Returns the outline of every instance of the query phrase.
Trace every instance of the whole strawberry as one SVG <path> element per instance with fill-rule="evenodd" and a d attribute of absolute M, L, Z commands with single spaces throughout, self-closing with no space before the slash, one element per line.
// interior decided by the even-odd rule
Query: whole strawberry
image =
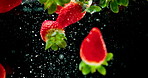
<path fill-rule="evenodd" d="M 47 20 L 42 23 L 42 27 L 41 28 L 40 33 L 42 40 L 46 42 L 46 46 L 45 50 L 46 50 L 51 47 L 51 49 L 56 50 L 58 50 L 58 47 L 63 48 L 65 48 L 67 45 L 65 40 L 66 40 L 65 34 L 64 32 L 64 28 L 80 20 L 84 16 L 86 12 L 82 12 L 82 6 L 75 2 L 71 2 L 67 4 L 66 3 L 64 7 L 60 6 L 56 6 L 58 7 L 56 11 L 57 14 L 59 14 L 56 21 Z"/>
<path fill-rule="evenodd" d="M 45 20 L 42 24 L 42 26 L 40 30 L 40 33 L 42 40 L 46 42 L 45 50 L 46 50 L 51 47 L 53 51 L 54 50 L 58 50 L 58 47 L 63 48 L 65 48 L 67 44 L 66 45 L 65 38 L 66 40 L 65 34 L 63 29 L 61 28 L 60 27 L 58 23 L 59 22 L 49 20 Z"/>
<path fill-rule="evenodd" d="M 83 12 L 82 13 L 83 9 L 82 11 L 82 6 L 75 2 L 71 2 L 67 4 L 65 4 L 65 5 L 60 11 L 58 17 L 56 21 L 60 24 L 61 28 L 64 28 L 70 25 L 71 24 L 75 23 L 81 19 L 83 18 L 86 13 L 85 11 Z"/>

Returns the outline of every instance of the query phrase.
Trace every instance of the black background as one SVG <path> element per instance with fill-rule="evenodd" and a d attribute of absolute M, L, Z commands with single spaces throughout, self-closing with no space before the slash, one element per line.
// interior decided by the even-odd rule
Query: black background
<path fill-rule="evenodd" d="M 46 11 L 40 10 L 42 11 L 24 11 L 23 8 L 26 7 L 31 8 L 44 7 L 37 2 L 34 3 L 21 5 L 10 11 L 6 13 L 0 14 L 0 46 L 1 44 L 0 51 L 0 62 L 5 68 L 9 69 L 10 74 L 7 74 L 7 77 L 14 78 L 36 78 L 34 77 L 40 78 L 44 77 L 45 78 L 70 78 L 72 77 L 79 78 L 125 78 L 139 76 L 143 76 L 143 69 L 145 69 L 145 62 L 141 62 L 146 58 L 145 53 L 147 52 L 146 47 L 147 49 L 146 41 L 148 37 L 148 32 L 147 34 L 146 29 L 148 18 L 147 19 L 148 9 L 148 1 L 144 0 L 136 1 L 137 0 L 130 1 L 128 7 L 120 7 L 120 13 L 113 13 L 108 9 L 103 10 L 99 13 L 95 13 L 91 14 L 87 13 L 83 19 L 76 23 L 69 26 L 65 28 L 65 32 L 68 39 L 67 41 L 68 45 L 66 49 L 61 49 L 57 51 L 47 50 L 46 52 L 44 49 L 44 43 L 41 39 L 39 33 L 42 22 L 47 19 L 51 20 L 55 20 L 57 16 L 56 14 L 48 15 Z M 78 66 L 81 61 L 79 54 L 79 48 L 83 39 L 86 37 L 89 32 L 93 27 L 98 27 L 101 31 L 107 47 L 108 52 L 112 52 L 114 55 L 114 59 L 108 63 L 110 64 L 107 68 L 106 66 L 107 71 L 107 75 L 103 76 L 97 72 L 93 74 L 90 74 L 84 77 L 78 69 Z M 64 58 L 59 59 L 59 56 L 64 56 Z"/>

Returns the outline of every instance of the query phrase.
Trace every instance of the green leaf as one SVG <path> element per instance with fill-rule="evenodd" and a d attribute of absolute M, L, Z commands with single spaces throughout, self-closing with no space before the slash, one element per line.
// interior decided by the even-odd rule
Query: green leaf
<path fill-rule="evenodd" d="M 98 72 L 103 75 L 106 75 L 106 71 L 105 67 L 101 66 L 100 65 L 97 69 Z"/>
<path fill-rule="evenodd" d="M 64 6 L 62 2 L 60 1 L 62 0 L 55 0 L 56 4 L 62 6 Z"/>
<path fill-rule="evenodd" d="M 63 39 L 67 40 L 68 39 L 64 36 L 63 35 Z"/>
<path fill-rule="evenodd" d="M 81 70 L 83 75 L 86 75 L 90 73 L 91 72 L 91 68 L 86 64 L 82 61 L 81 62 L 79 65 L 79 70 Z"/>
<path fill-rule="evenodd" d="M 91 5 L 93 1 L 92 0 L 88 0 L 88 5 L 90 6 Z"/>
<path fill-rule="evenodd" d="M 64 3 L 68 3 L 72 0 L 60 0 Z"/>
<path fill-rule="evenodd" d="M 128 6 L 129 2 L 129 0 L 117 0 L 118 5 Z"/>
<path fill-rule="evenodd" d="M 67 44 L 65 40 L 61 40 L 62 48 L 64 48 L 68 45 Z"/>
<path fill-rule="evenodd" d="M 100 0 L 100 5 L 103 9 L 104 8 L 107 6 L 107 0 Z"/>
<path fill-rule="evenodd" d="M 111 10 L 115 13 L 118 13 L 119 12 L 119 8 L 117 3 L 118 2 L 114 0 L 110 2 L 110 6 Z"/>
<path fill-rule="evenodd" d="M 120 5 L 122 5 L 122 1 L 124 0 L 117 0 L 117 4 Z"/>
<path fill-rule="evenodd" d="M 91 73 L 92 73 L 96 72 L 96 68 L 95 67 L 91 67 Z"/>
<path fill-rule="evenodd" d="M 85 75 L 89 74 L 91 70 L 89 66 L 87 65 L 83 67 L 82 70 L 82 74 Z"/>
<path fill-rule="evenodd" d="M 85 0 L 75 0 L 78 2 L 85 2 Z"/>
<path fill-rule="evenodd" d="M 99 6 L 91 6 L 85 10 L 90 13 L 98 12 L 102 10 Z"/>
<path fill-rule="evenodd" d="M 67 40 L 67 39 L 64 34 L 60 34 L 59 36 L 63 39 Z"/>
<path fill-rule="evenodd" d="M 52 50 L 57 51 L 58 50 L 58 46 L 55 44 L 54 43 L 51 47 Z"/>
<path fill-rule="evenodd" d="M 56 41 L 56 44 L 61 48 L 65 48 L 65 47 L 62 43 L 61 41 Z"/>
<path fill-rule="evenodd" d="M 53 3 L 53 0 L 47 0 L 45 4 L 44 5 L 44 10 L 45 10 L 50 7 Z"/>
<path fill-rule="evenodd" d="M 57 4 L 54 2 L 48 9 L 48 14 L 51 14 L 55 12 L 57 7 Z"/>
<path fill-rule="evenodd" d="M 46 50 L 50 48 L 50 47 L 55 43 L 49 40 L 46 41 L 45 50 Z"/>
<path fill-rule="evenodd" d="M 63 39 L 67 40 L 67 39 L 64 34 L 65 33 L 59 33 L 57 34 L 56 35 L 56 40 L 65 40 Z"/>
<path fill-rule="evenodd" d="M 106 60 L 101 64 L 104 65 L 108 66 L 108 64 Z"/>
<path fill-rule="evenodd" d="M 70 2 L 70 0 L 55 0 L 56 4 L 63 6 L 65 6 L 63 5 Z"/>
<path fill-rule="evenodd" d="M 39 0 L 40 3 L 43 4 L 48 0 Z"/>
<path fill-rule="evenodd" d="M 82 68 L 86 66 L 86 65 L 82 60 L 79 65 L 79 70 L 80 70 L 84 69 Z"/>
<path fill-rule="evenodd" d="M 121 5 L 126 6 L 128 6 L 129 2 L 129 0 L 119 0 L 121 1 Z"/>
<path fill-rule="evenodd" d="M 56 41 L 63 39 L 57 34 L 56 37 Z"/>
<path fill-rule="evenodd" d="M 112 53 L 107 53 L 106 60 L 106 61 L 110 61 L 113 57 L 113 54 Z"/>
<path fill-rule="evenodd" d="M 55 42 L 56 38 L 54 37 L 50 37 L 49 40 L 52 40 L 50 41 Z"/>

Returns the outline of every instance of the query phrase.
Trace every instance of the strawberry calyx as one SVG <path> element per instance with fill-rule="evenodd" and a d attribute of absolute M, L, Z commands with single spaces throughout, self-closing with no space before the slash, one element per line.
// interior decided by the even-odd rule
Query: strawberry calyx
<path fill-rule="evenodd" d="M 105 61 L 104 59 L 102 63 L 98 65 L 94 65 L 86 63 L 85 61 L 81 61 L 79 65 L 79 70 L 83 72 L 81 73 L 84 75 L 86 75 L 90 73 L 95 73 L 97 70 L 100 74 L 105 75 L 106 75 L 106 70 L 104 66 L 104 65 L 107 66 L 108 66 L 108 63 L 107 62 L 113 59 L 113 54 L 111 53 L 107 53 L 107 55 L 105 59 Z"/>
<path fill-rule="evenodd" d="M 57 48 L 65 48 L 67 45 L 66 41 L 64 41 L 68 39 L 65 37 L 64 29 L 63 31 L 63 29 L 59 29 L 55 28 L 56 29 L 50 29 L 46 35 L 47 39 L 46 40 L 45 50 L 49 49 L 50 48 L 55 51 L 59 49 Z"/>

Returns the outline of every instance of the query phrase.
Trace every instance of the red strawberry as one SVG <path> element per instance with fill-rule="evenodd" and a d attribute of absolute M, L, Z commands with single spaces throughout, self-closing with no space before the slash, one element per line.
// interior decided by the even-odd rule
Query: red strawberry
<path fill-rule="evenodd" d="M 71 2 L 67 4 L 64 7 L 58 6 L 56 13 L 60 14 L 59 15 L 56 21 L 53 21 L 47 20 L 42 23 L 42 28 L 41 26 L 40 34 L 42 38 L 46 43 L 46 48 L 44 49 L 47 49 L 51 47 L 51 48 L 55 50 L 59 49 L 57 47 L 57 45 L 61 48 L 65 48 L 67 44 L 65 44 L 67 43 L 63 40 L 66 39 L 65 34 L 63 28 L 67 27 L 69 25 L 78 21 L 84 16 L 86 12 L 82 12 L 82 7 L 78 4 L 74 2 Z M 52 48 L 53 45 L 56 48 Z"/>
<path fill-rule="evenodd" d="M 9 11 L 17 6 L 21 4 L 22 0 L 0 0 L 0 13 L 4 13 Z"/>
<path fill-rule="evenodd" d="M 58 28 L 58 23 L 56 21 L 46 20 L 42 23 L 41 31 L 40 29 L 40 33 L 42 40 L 44 40 L 46 42 L 48 38 L 47 37 L 48 32 L 49 34 L 50 29 L 54 29 Z"/>
<path fill-rule="evenodd" d="M 44 21 L 41 28 L 40 33 L 40 34 L 42 38 L 46 43 L 46 48 L 44 49 L 47 49 L 51 47 L 51 49 L 53 44 L 55 45 L 53 46 L 57 48 L 53 49 L 56 50 L 58 49 L 56 45 L 57 45 L 61 48 L 65 48 L 67 44 L 65 44 L 67 43 L 63 40 L 66 39 L 65 34 L 63 29 L 69 25 L 74 23 L 80 20 L 84 16 L 86 12 L 82 12 L 82 6 L 77 3 L 73 2 L 71 2 L 67 4 L 66 3 L 64 7 L 58 6 L 56 12 L 58 15 L 59 13 L 57 20 L 55 21 Z M 59 39 L 54 39 L 57 38 Z"/>
<path fill-rule="evenodd" d="M 2 65 L 1 63 L 0 66 L 0 78 L 6 78 L 6 72 L 3 66 Z"/>
<path fill-rule="evenodd" d="M 104 41 L 102 37 L 102 35 L 99 29 L 95 27 L 95 28 L 92 29 L 88 35 L 83 41 L 81 45 L 80 54 L 81 59 L 87 64 L 92 65 L 98 65 L 102 64 L 106 57 L 107 51 Z"/>
<path fill-rule="evenodd" d="M 49 20 L 47 20 L 43 22 L 42 25 L 40 32 L 41 37 L 46 43 L 46 48 L 44 49 L 47 49 L 51 47 L 53 50 L 57 50 L 59 48 L 57 47 L 64 48 L 65 48 L 67 44 L 66 43 L 64 39 L 66 39 L 64 31 L 61 27 L 60 29 L 58 22 Z"/>
<path fill-rule="evenodd" d="M 58 22 L 62 29 L 63 28 L 64 28 L 71 24 L 75 23 L 81 19 L 82 19 L 86 12 L 82 12 L 82 6 L 77 3 L 73 2 L 71 2 L 67 4 L 60 10 L 58 17 L 56 21 Z"/>
<path fill-rule="evenodd" d="M 104 40 L 103 39 L 102 35 L 99 29 L 95 27 L 93 28 L 92 29 L 88 35 L 83 41 L 81 45 L 80 52 L 80 56 L 82 60 L 80 64 L 79 65 L 79 70 L 81 70 L 84 76 L 85 75 L 86 75 L 90 73 L 90 72 L 92 73 L 96 72 L 96 69 L 100 74 L 104 75 L 106 74 L 106 70 L 105 67 L 101 66 L 104 65 L 108 66 L 107 60 L 108 61 L 110 61 L 112 59 L 113 55 L 112 53 L 107 53 L 107 51 Z"/>

